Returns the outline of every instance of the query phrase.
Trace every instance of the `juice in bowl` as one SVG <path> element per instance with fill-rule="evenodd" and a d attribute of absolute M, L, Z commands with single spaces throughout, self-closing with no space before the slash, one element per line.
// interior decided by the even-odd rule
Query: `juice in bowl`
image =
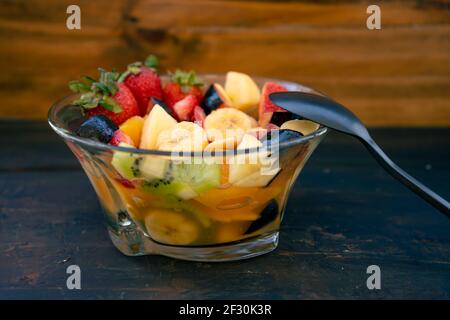
<path fill-rule="evenodd" d="M 227 261 L 248 258 L 270 252 L 277 247 L 280 226 L 290 190 L 306 161 L 326 133 L 327 129 L 290 113 L 273 104 L 268 97 L 271 92 L 292 91 L 314 92 L 313 90 L 292 82 L 250 76 L 236 71 L 222 75 L 213 74 L 198 76 L 193 72 L 178 71 L 161 77 L 156 70 L 156 59 L 152 56 L 144 63 L 132 63 L 122 74 L 101 70 L 99 80 L 88 77 L 69 83 L 76 94 L 64 98 L 53 105 L 49 112 L 49 125 L 61 136 L 80 162 L 97 194 L 106 219 L 109 235 L 115 246 L 123 253 L 129 256 L 159 254 L 186 260 L 205 261 Z"/>

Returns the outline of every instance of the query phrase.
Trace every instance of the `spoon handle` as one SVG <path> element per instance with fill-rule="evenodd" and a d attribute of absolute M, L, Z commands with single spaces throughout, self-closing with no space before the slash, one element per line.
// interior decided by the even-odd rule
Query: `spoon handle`
<path fill-rule="evenodd" d="M 427 187 L 396 165 L 370 137 L 366 139 L 360 139 L 366 147 L 381 166 L 392 176 L 400 181 L 407 187 L 444 214 L 450 218 L 450 203 L 444 199 Z"/>

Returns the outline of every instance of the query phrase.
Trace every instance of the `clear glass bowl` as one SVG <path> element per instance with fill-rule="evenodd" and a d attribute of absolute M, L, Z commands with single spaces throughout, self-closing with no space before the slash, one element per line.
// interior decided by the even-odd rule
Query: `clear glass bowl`
<path fill-rule="evenodd" d="M 253 257 L 272 251 L 277 247 L 280 225 L 290 190 L 309 157 L 328 130 L 323 127 L 311 134 L 279 145 L 279 153 L 278 162 L 280 170 L 266 187 L 237 187 L 226 180 L 231 165 L 224 163 L 221 153 L 213 154 L 215 161 L 208 161 L 202 153 L 189 153 L 189 161 L 182 162 L 174 160 L 172 152 L 127 148 L 108 145 L 76 136 L 73 132 L 84 120 L 79 108 L 71 105 L 77 95 L 72 95 L 64 98 L 54 104 L 49 111 L 48 120 L 51 127 L 61 136 L 80 162 L 96 192 L 103 210 L 109 234 L 114 245 L 123 253 L 130 256 L 158 254 L 186 260 L 203 261 L 229 261 Z M 113 159 L 118 156 L 129 157 L 134 165 L 147 160 L 153 167 L 163 165 L 188 177 L 188 184 L 199 184 L 194 178 L 216 180 L 220 183 L 204 183 L 191 194 L 184 192 L 183 187 L 168 178 L 157 180 L 149 180 L 138 171 L 134 179 L 124 179 L 112 164 Z M 254 79 L 260 87 L 267 81 L 275 81 L 287 87 L 289 90 L 318 93 L 311 89 L 296 83 L 273 79 L 255 77 Z M 224 83 L 224 75 L 212 75 L 202 75 L 207 85 L 215 82 Z M 252 110 L 253 114 L 256 119 L 257 110 Z M 167 77 L 163 77 L 163 82 L 167 81 Z M 247 150 L 252 154 L 255 150 Z"/>

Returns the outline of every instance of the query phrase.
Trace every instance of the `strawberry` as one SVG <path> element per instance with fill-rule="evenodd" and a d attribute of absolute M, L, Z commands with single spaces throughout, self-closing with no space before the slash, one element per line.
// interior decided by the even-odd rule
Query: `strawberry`
<path fill-rule="evenodd" d="M 154 97 L 161 100 L 163 98 L 163 94 L 160 77 L 156 72 L 156 69 L 158 62 L 155 56 L 151 55 L 146 60 L 144 64 L 141 62 L 137 62 L 130 64 L 125 72 L 120 76 L 119 81 L 124 83 L 128 87 L 135 97 L 140 111 L 140 115 L 143 116 L 153 107 L 153 104 L 149 105 L 150 98 Z"/>
<path fill-rule="evenodd" d="M 97 81 L 89 77 L 83 77 L 84 82 L 80 81 L 73 81 L 69 83 L 69 87 L 75 92 L 82 93 L 81 97 L 72 103 L 83 108 L 87 117 L 92 117 L 98 115 L 103 115 L 107 117 L 117 125 L 119 125 L 131 117 L 139 114 L 138 106 L 133 94 L 124 83 L 117 83 L 119 74 L 115 72 L 110 72 L 100 69 L 100 79 Z"/>
<path fill-rule="evenodd" d="M 202 127 L 203 127 L 203 123 L 206 116 L 205 112 L 202 107 L 201 107 L 197 105 L 197 106 L 194 107 L 192 118 L 191 120 L 198 125 Z"/>
<path fill-rule="evenodd" d="M 120 130 L 116 130 L 113 135 L 111 140 L 110 140 L 109 144 L 116 146 L 117 146 L 121 143 L 125 143 L 132 146 L 135 146 L 133 140 L 126 134 L 122 131 Z"/>
<path fill-rule="evenodd" d="M 193 114 L 194 108 L 198 105 L 198 101 L 196 97 L 193 95 L 187 95 L 181 100 L 175 103 L 172 107 L 177 119 L 180 121 L 190 121 Z"/>
<path fill-rule="evenodd" d="M 261 127 L 266 127 L 271 120 L 273 112 L 287 112 L 287 111 L 277 106 L 269 99 L 269 95 L 274 92 L 283 92 L 288 90 L 286 88 L 274 82 L 266 82 L 262 90 L 262 96 L 260 102 L 258 112 L 259 110 L 259 118 L 258 122 Z"/>
<path fill-rule="evenodd" d="M 171 81 L 165 85 L 164 90 L 164 100 L 168 106 L 172 108 L 177 102 L 181 100 L 188 95 L 192 95 L 196 97 L 199 105 L 203 98 L 203 93 L 201 87 L 203 86 L 203 82 L 200 78 L 196 76 L 195 72 L 186 72 L 178 70 L 177 69 L 175 73 L 171 75 Z"/>
<path fill-rule="evenodd" d="M 269 99 L 269 95 L 272 93 L 277 92 L 284 92 L 288 91 L 286 88 L 274 82 L 267 82 L 264 84 L 263 91 L 263 95 L 261 100 L 261 104 L 262 102 L 264 109 L 263 107 L 264 112 L 287 112 L 287 111 L 276 105 Z"/>

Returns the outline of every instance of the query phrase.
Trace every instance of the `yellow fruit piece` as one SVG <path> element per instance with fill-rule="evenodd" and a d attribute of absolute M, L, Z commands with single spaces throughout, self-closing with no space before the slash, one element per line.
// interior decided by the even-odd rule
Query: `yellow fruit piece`
<path fill-rule="evenodd" d="M 280 129 L 286 129 L 296 131 L 301 133 L 306 136 L 312 133 L 318 129 L 320 125 L 314 122 L 308 120 L 304 120 L 294 119 L 283 123 Z"/>
<path fill-rule="evenodd" d="M 169 151 L 202 151 L 208 143 L 207 137 L 205 132 L 203 128 L 196 124 L 192 122 L 183 121 L 177 124 L 172 128 L 161 131 L 157 139 L 156 145 L 158 150 Z"/>
<path fill-rule="evenodd" d="M 178 245 L 187 245 L 193 243 L 199 236 L 199 228 L 195 222 L 194 222 L 182 213 L 164 209 L 153 209 L 148 212 L 145 219 L 145 225 L 150 237 L 159 242 L 167 244 Z"/>
<path fill-rule="evenodd" d="M 140 145 L 140 149 L 156 149 L 157 145 L 157 140 L 159 135 L 162 131 L 172 129 L 178 122 L 172 117 L 159 105 L 155 105 L 145 119 L 142 131 Z"/>
<path fill-rule="evenodd" d="M 256 83 L 246 74 L 232 71 L 227 73 L 226 78 L 225 86 L 225 90 L 232 102 L 234 107 L 241 110 L 247 110 L 251 108 L 256 106 L 259 102 L 260 98 L 260 91 Z"/>
<path fill-rule="evenodd" d="M 144 118 L 143 118 L 139 116 L 134 116 L 125 121 L 119 128 L 122 131 L 127 135 L 133 140 L 135 146 L 139 146 L 141 138 L 142 129 L 144 124 Z"/>
<path fill-rule="evenodd" d="M 221 223 L 218 227 L 216 234 L 216 239 L 217 243 L 221 243 L 237 241 L 243 238 L 245 232 L 248 228 L 250 223 L 246 221 L 235 221 L 237 222 Z"/>

